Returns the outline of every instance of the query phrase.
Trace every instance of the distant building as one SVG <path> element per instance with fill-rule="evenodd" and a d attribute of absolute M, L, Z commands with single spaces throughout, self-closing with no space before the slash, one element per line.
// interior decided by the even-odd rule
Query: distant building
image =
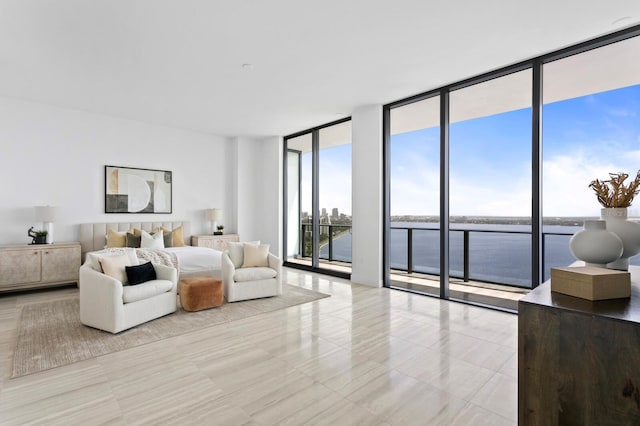
<path fill-rule="evenodd" d="M 332 210 L 332 214 L 331 216 L 333 220 L 338 219 L 339 217 L 339 213 L 338 208 L 333 208 Z"/>
<path fill-rule="evenodd" d="M 331 218 L 328 216 L 326 207 L 321 209 L 322 213 L 319 221 L 320 225 L 331 225 Z M 320 236 L 328 236 L 329 234 L 329 227 L 327 226 L 321 226 L 320 229 Z"/>

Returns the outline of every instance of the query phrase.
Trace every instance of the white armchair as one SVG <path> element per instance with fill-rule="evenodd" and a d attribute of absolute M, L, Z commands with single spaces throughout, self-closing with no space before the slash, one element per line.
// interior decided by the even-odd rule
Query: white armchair
<path fill-rule="evenodd" d="M 94 269 L 86 263 L 80 268 L 79 277 L 80 305 L 80 321 L 85 325 L 110 332 L 114 334 L 159 317 L 175 312 L 177 308 L 177 272 L 175 268 L 162 265 L 153 265 L 158 279 L 135 285 L 125 286 L 118 280 Z"/>
<path fill-rule="evenodd" d="M 235 267 L 243 262 L 232 262 L 229 251 L 225 251 L 222 256 L 222 268 L 221 272 L 224 289 L 224 295 L 227 302 L 231 302 L 282 295 L 281 272 L 281 263 L 279 258 L 269 252 L 268 257 L 268 267 Z"/>

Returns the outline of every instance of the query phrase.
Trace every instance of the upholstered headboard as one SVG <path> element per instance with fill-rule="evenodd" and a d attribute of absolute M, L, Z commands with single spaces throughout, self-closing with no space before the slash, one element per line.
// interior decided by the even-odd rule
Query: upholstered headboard
<path fill-rule="evenodd" d="M 82 250 L 82 259 L 86 253 L 103 249 L 106 244 L 107 229 L 111 229 L 115 231 L 126 231 L 134 228 L 138 228 L 150 232 L 154 229 L 161 227 L 169 229 L 174 229 L 180 226 L 183 226 L 183 234 L 186 245 L 191 245 L 191 237 L 190 222 L 176 221 L 178 222 L 133 222 L 111 223 L 92 223 L 80 224 L 80 239 Z"/>

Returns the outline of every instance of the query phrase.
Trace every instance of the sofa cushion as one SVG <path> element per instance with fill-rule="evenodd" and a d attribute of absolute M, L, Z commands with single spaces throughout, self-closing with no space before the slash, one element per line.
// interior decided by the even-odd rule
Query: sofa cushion
<path fill-rule="evenodd" d="M 157 279 L 156 272 L 151 262 L 147 262 L 140 265 L 132 266 L 126 266 L 125 269 L 128 280 L 130 285 L 136 285 L 140 284 Z"/>
<path fill-rule="evenodd" d="M 154 280 L 133 286 L 123 286 L 123 303 L 132 303 L 141 300 L 147 299 L 167 292 L 171 290 L 173 286 L 173 282 L 166 280 Z"/>
<path fill-rule="evenodd" d="M 247 268 L 242 268 L 236 269 L 233 280 L 236 282 L 241 282 L 261 280 L 275 278 L 277 275 L 277 271 L 267 267 L 251 267 Z"/>

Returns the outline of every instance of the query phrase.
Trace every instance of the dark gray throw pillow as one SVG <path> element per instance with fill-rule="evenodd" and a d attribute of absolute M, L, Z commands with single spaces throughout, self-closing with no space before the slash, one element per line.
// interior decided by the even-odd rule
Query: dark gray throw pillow
<path fill-rule="evenodd" d="M 165 232 L 163 235 L 164 243 L 164 247 L 167 248 L 173 247 L 173 232 Z"/>
<path fill-rule="evenodd" d="M 141 244 L 141 236 L 135 236 L 135 235 L 131 233 L 127 233 L 126 236 L 126 247 L 139 248 L 140 248 Z"/>
<path fill-rule="evenodd" d="M 151 261 L 143 264 L 135 266 L 126 266 L 125 269 L 128 279 L 130 285 L 134 285 L 139 284 L 153 280 L 157 279 L 156 273 Z"/>

